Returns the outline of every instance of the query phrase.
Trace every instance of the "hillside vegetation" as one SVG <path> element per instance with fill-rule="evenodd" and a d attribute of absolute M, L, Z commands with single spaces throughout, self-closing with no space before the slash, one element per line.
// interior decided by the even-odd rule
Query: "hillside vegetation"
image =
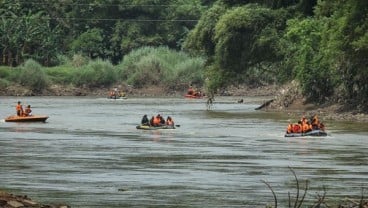
<path fill-rule="evenodd" d="M 164 0 L 140 0 L 129 1 L 107 0 L 85 1 L 68 0 L 62 1 L 42 1 L 2 0 L 0 4 L 0 65 L 8 67 L 0 67 L 0 83 L 2 87 L 18 83 L 37 92 L 53 83 L 68 84 L 93 88 L 123 83 L 139 87 L 150 85 L 161 85 L 170 89 L 181 88 L 192 83 L 205 86 L 209 95 L 214 94 L 220 89 L 235 85 L 246 85 L 252 87 L 273 84 L 280 85 L 294 81 L 307 101 L 318 104 L 338 102 L 362 111 L 367 111 L 368 87 L 368 1 L 362 0 L 331 1 L 321 0 Z"/>

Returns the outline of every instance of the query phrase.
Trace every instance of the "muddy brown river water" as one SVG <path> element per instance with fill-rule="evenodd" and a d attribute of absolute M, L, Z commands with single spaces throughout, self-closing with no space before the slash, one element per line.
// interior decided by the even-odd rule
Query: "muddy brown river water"
<path fill-rule="evenodd" d="M 327 122 L 328 137 L 290 138 L 283 137 L 288 117 L 280 113 L 268 113 L 254 110 L 263 98 L 245 98 L 243 104 L 236 104 L 237 97 L 218 97 L 211 111 L 206 110 L 205 100 L 193 100 L 181 98 L 129 98 L 125 100 L 109 100 L 105 98 L 85 97 L 0 97 L 0 119 L 14 113 L 16 101 L 21 100 L 24 105 L 32 104 L 34 114 L 46 114 L 50 116 L 46 123 L 6 123 L 3 119 L 0 123 L 0 188 L 17 194 L 26 194 L 34 200 L 44 202 L 65 202 L 73 207 L 212 207 L 262 207 L 273 203 L 272 193 L 262 181 L 266 181 L 272 186 L 280 201 L 286 200 L 288 192 L 295 193 L 295 181 L 289 167 L 293 169 L 303 185 L 305 180 L 309 180 L 310 189 L 306 198 L 314 200 L 317 193 L 322 193 L 325 186 L 329 198 L 345 196 L 360 198 L 362 187 L 368 187 L 368 125 L 349 123 Z M 180 127 L 174 130 L 159 130 L 151 131 L 139 130 L 135 128 L 144 114 L 151 116 L 159 113 L 164 116 L 171 116 Z"/>

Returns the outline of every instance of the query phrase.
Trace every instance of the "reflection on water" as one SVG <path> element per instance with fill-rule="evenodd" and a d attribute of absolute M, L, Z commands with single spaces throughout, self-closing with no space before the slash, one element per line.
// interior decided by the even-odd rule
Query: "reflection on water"
<path fill-rule="evenodd" d="M 27 194 L 31 197 L 44 202 L 65 201 L 73 207 L 195 207 L 262 207 L 273 202 L 272 194 L 261 180 L 266 180 L 271 184 L 281 200 L 287 199 L 287 192 L 295 189 L 294 178 L 288 167 L 292 167 L 302 181 L 306 179 L 310 180 L 310 194 L 320 192 L 325 185 L 329 197 L 344 195 L 361 197 L 361 187 L 368 186 L 368 139 L 366 126 L 351 125 L 352 132 L 345 128 L 341 133 L 340 123 L 328 124 L 329 136 L 322 138 L 284 138 L 283 135 L 288 118 L 281 114 L 254 111 L 258 101 L 250 98 L 243 104 L 236 104 L 237 98 L 221 98 L 217 99 L 212 111 L 206 111 L 205 100 L 191 100 L 179 98 L 168 99 L 132 98 L 125 100 L 109 100 L 101 98 L 49 97 L 32 97 L 20 98 L 4 97 L 0 101 L 1 119 L 14 112 L 14 104 L 19 99 L 34 106 L 34 114 L 47 114 L 51 117 L 44 123 L 0 123 L 0 174 L 1 188 L 21 194 Z M 135 129 L 143 114 L 154 115 L 159 113 L 166 117 L 170 115 L 180 127 L 174 130 L 145 131 Z"/>

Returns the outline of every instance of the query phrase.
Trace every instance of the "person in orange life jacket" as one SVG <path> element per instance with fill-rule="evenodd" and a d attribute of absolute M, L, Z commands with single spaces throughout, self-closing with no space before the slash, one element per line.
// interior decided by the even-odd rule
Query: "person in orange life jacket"
<path fill-rule="evenodd" d="M 170 126 L 174 126 L 174 122 L 172 118 L 169 116 L 168 116 L 166 121 L 166 125 Z"/>
<path fill-rule="evenodd" d="M 287 129 L 286 133 L 289 133 L 287 134 L 292 133 L 293 133 L 293 124 L 291 123 L 289 123 Z"/>
<path fill-rule="evenodd" d="M 160 126 L 161 124 L 161 115 L 159 114 L 153 118 L 153 126 Z"/>
<path fill-rule="evenodd" d="M 31 107 L 29 104 L 24 111 L 24 116 L 31 116 L 32 115 L 31 112 L 32 112 Z"/>
<path fill-rule="evenodd" d="M 307 120 L 304 114 L 303 115 L 300 121 L 301 121 L 301 124 L 304 125 L 307 121 Z"/>
<path fill-rule="evenodd" d="M 22 116 L 24 111 L 23 112 L 23 108 L 20 101 L 18 101 L 16 108 L 17 117 L 18 116 Z"/>
<path fill-rule="evenodd" d="M 304 123 L 302 123 L 302 132 L 305 133 L 311 131 L 311 127 L 309 121 L 308 121 Z"/>
<path fill-rule="evenodd" d="M 301 133 L 302 131 L 301 121 L 297 122 L 299 123 L 293 125 L 293 133 Z"/>

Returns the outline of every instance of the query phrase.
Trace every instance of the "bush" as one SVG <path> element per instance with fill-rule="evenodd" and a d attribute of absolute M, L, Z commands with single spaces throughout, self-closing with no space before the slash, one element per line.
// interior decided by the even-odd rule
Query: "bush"
<path fill-rule="evenodd" d="M 165 47 L 160 47 L 156 48 L 150 47 L 142 47 L 125 56 L 123 62 L 118 67 L 120 72 L 118 72 L 120 80 L 125 81 L 129 84 L 140 88 L 149 85 L 164 85 L 174 89 L 180 86 L 187 86 L 191 83 L 195 83 L 199 85 L 203 85 L 204 59 L 202 58 L 197 58 L 193 59 L 183 52 L 178 52 Z"/>
<path fill-rule="evenodd" d="M 19 82 L 20 84 L 28 87 L 33 91 L 39 92 L 43 90 L 43 89 L 47 87 L 47 80 L 46 75 L 42 69 L 41 65 L 35 61 L 31 59 L 30 59 L 26 61 L 22 67 L 20 67 Z"/>
<path fill-rule="evenodd" d="M 74 77 L 76 73 L 76 71 L 73 67 L 67 66 L 63 65 L 65 66 L 59 66 L 55 67 L 45 68 L 45 72 L 48 76 L 49 80 L 56 84 L 69 84 L 73 82 Z"/>
<path fill-rule="evenodd" d="M 115 69 L 113 65 L 108 61 L 97 60 L 95 61 L 91 61 L 88 65 L 84 66 L 78 71 L 75 74 L 75 76 L 73 82 L 75 85 L 79 86 L 94 87 L 109 86 L 113 84 L 117 81 L 117 74 Z"/>
<path fill-rule="evenodd" d="M 76 67 L 80 67 L 88 63 L 88 58 L 84 57 L 84 56 L 79 54 L 75 54 L 74 56 L 73 54 L 72 62 L 72 66 Z"/>
<path fill-rule="evenodd" d="M 0 78 L 5 79 L 9 78 L 10 74 L 11 74 L 10 67 L 5 67 L 1 66 L 0 69 Z"/>
<path fill-rule="evenodd" d="M 1 79 L 0 77 L 0 88 L 3 89 L 9 86 L 9 81 L 8 81 L 4 79 Z"/>

